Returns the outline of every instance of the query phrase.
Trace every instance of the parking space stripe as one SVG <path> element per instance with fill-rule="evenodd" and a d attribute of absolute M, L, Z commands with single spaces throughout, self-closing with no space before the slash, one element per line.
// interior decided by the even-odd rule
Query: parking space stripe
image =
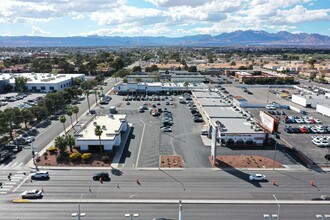
<path fill-rule="evenodd" d="M 6 168 L 10 166 L 12 163 L 11 161 L 10 163 L 5 166 Z"/>
<path fill-rule="evenodd" d="M 10 167 L 14 167 L 17 163 L 15 163 Z"/>

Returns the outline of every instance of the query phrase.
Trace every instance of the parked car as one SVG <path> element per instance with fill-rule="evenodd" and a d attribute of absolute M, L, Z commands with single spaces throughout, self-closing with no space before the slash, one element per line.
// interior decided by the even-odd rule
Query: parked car
<path fill-rule="evenodd" d="M 249 176 L 249 180 L 254 181 L 265 181 L 266 180 L 266 176 L 262 174 L 254 174 Z"/>
<path fill-rule="evenodd" d="M 33 199 L 37 198 L 41 198 L 42 196 L 42 191 L 35 189 L 30 190 L 26 191 L 21 194 L 23 200 L 24 199 L 33 198 Z"/>
<path fill-rule="evenodd" d="M 169 127 L 165 126 L 167 127 L 163 127 L 160 129 L 164 132 L 172 132 L 172 131 L 171 127 Z"/>

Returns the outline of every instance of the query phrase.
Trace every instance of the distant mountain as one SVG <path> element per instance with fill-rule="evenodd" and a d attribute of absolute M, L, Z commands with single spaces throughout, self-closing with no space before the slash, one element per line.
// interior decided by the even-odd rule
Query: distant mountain
<path fill-rule="evenodd" d="M 308 34 L 304 33 L 294 34 L 282 31 L 277 33 L 269 33 L 265 31 L 258 31 L 248 30 L 246 31 L 237 31 L 229 33 L 224 33 L 216 36 L 206 35 L 199 35 L 179 37 L 174 38 L 161 36 L 157 37 L 144 36 L 138 37 L 117 37 L 119 36 L 109 37 L 92 36 L 84 37 L 45 37 L 23 36 L 12 37 L 4 36 L 0 36 L 0 47 L 47 47 L 74 46 L 78 47 L 89 46 L 117 46 L 126 47 L 149 46 L 330 46 L 330 37 L 317 34 Z"/>

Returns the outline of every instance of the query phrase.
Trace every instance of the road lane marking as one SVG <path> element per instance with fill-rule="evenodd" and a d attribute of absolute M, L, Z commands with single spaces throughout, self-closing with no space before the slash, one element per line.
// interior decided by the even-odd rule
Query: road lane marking
<path fill-rule="evenodd" d="M 8 166 L 9 166 L 13 163 L 11 162 L 4 167 L 8 168 Z"/>
<path fill-rule="evenodd" d="M 142 135 L 140 141 L 138 153 L 136 162 L 135 167 L 136 169 L 138 166 L 139 161 L 142 145 L 144 137 L 145 127 L 146 124 L 140 119 L 139 120 L 143 125 Z"/>
<path fill-rule="evenodd" d="M 24 164 L 22 163 L 24 162 L 21 162 L 21 163 L 16 166 L 19 167 Z"/>
<path fill-rule="evenodd" d="M 11 192 L 16 192 L 19 187 L 24 184 L 25 181 L 29 178 L 30 178 L 30 175 L 26 176 L 26 178 Z"/>
<path fill-rule="evenodd" d="M 15 163 L 10 167 L 14 167 L 17 163 Z"/>

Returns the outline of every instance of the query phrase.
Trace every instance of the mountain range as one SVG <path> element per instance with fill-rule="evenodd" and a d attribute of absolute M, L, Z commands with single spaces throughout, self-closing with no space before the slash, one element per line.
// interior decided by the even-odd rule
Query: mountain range
<path fill-rule="evenodd" d="M 330 37 L 325 35 L 304 33 L 294 34 L 283 31 L 276 33 L 269 33 L 265 31 L 260 31 L 248 30 L 246 31 L 237 31 L 229 33 L 224 33 L 215 36 L 209 35 L 198 35 L 179 37 L 165 37 L 161 36 L 157 37 L 146 36 L 136 37 L 102 36 L 90 36 L 84 37 L 80 36 L 72 37 L 49 37 L 27 36 L 0 36 L 0 47 L 66 47 L 103 46 L 128 47 L 151 46 L 203 46 L 207 47 L 228 46 L 326 46 L 326 47 L 330 46 Z"/>

